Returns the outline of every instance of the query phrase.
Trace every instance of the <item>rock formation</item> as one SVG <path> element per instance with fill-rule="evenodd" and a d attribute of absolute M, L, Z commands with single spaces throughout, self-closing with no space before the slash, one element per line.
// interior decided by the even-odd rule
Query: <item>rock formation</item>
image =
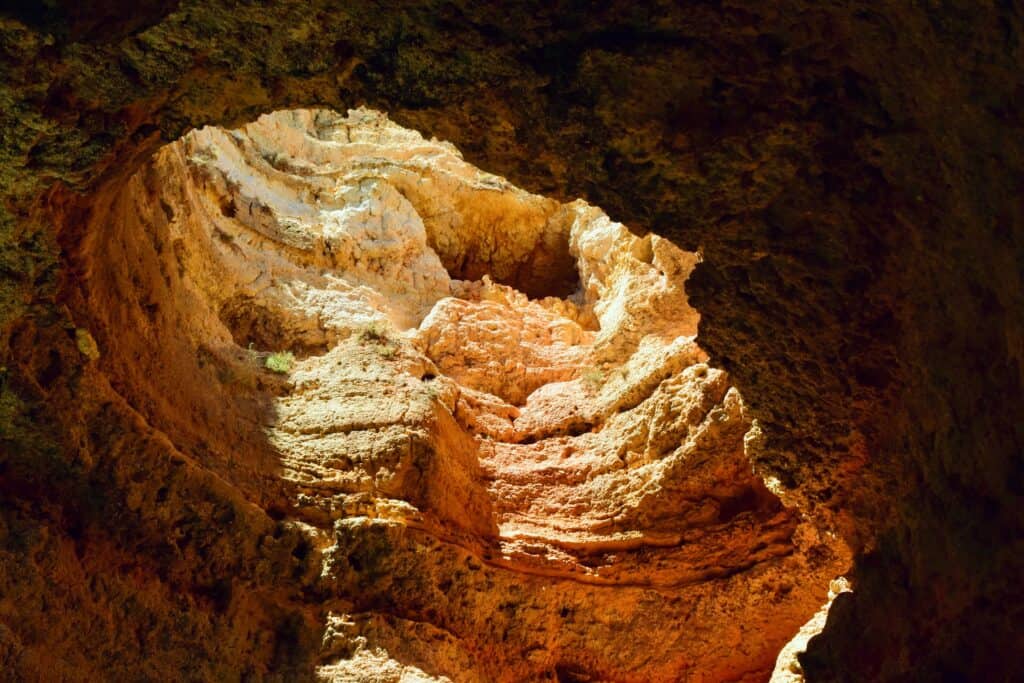
<path fill-rule="evenodd" d="M 565 204 L 526 193 L 465 163 L 454 148 L 399 127 L 372 111 L 296 110 L 267 115 L 237 131 L 204 128 L 163 149 L 92 215 L 78 258 L 87 314 L 78 320 L 100 353 L 89 366 L 176 457 L 178 476 L 146 475 L 131 483 L 130 505 L 144 519 L 180 516 L 180 482 L 207 473 L 235 491 L 245 515 L 219 499 L 193 523 L 223 543 L 234 572 L 196 590 L 233 633 L 276 618 L 243 596 L 256 592 L 263 559 L 230 548 L 259 548 L 265 534 L 293 539 L 289 576 L 295 591 L 275 604 L 304 616 L 294 627 L 298 641 L 320 641 L 301 656 L 326 680 L 718 680 L 767 676 L 781 647 L 824 600 L 829 580 L 847 568 L 844 550 L 783 506 L 750 469 L 743 443 L 751 423 L 739 394 L 695 342 L 698 320 L 683 287 L 699 258 L 656 236 L 637 237 L 583 201 Z M 166 652 L 143 649 L 118 654 L 128 672 L 146 665 L 167 675 L 185 663 Z M 250 650 L 220 660 L 221 667 L 249 661 L 260 676 L 275 668 Z M 193 661 L 199 677 L 216 677 L 210 662 Z M 198 628 L 192 614 L 166 629 Z M 261 525 L 242 520 L 263 510 L 270 515 Z"/>
<path fill-rule="evenodd" d="M 130 180 L 162 146 L 207 123 L 231 129 L 286 108 L 371 106 L 405 126 L 450 141 L 473 163 L 528 190 L 564 203 L 582 197 L 640 236 L 651 232 L 702 256 L 685 283 L 688 303 L 700 313 L 696 342 L 743 396 L 746 456 L 768 488 L 824 534 L 834 533 L 853 548 L 852 591 L 836 595 L 824 630 L 798 658 L 808 680 L 1015 680 L 1023 644 L 1023 419 L 1024 208 L 1021 204 L 1024 18 L 1014 2 L 811 2 L 435 2 L 142 0 L 129 9 L 106 0 L 9 3 L 0 12 L 0 635 L 2 669 L 44 679 L 161 679 L 302 678 L 325 649 L 319 633 L 352 633 L 348 607 L 327 604 L 316 568 L 324 551 L 309 541 L 313 506 L 296 507 L 299 465 L 319 462 L 307 454 L 287 463 L 272 453 L 305 435 L 267 434 L 309 362 L 357 339 L 292 312 L 291 301 L 315 308 L 318 283 L 260 289 L 260 301 L 199 250 L 182 253 L 212 269 L 204 277 L 236 296 L 210 315 L 203 375 L 193 375 L 198 356 L 187 306 L 168 310 L 135 294 L 160 291 L 164 259 L 142 249 L 126 225 L 153 209 L 129 210 Z M 429 244 L 452 279 L 513 287 L 534 301 L 571 298 L 581 274 L 545 222 L 528 221 L 545 239 L 529 260 L 456 239 Z M 507 407 L 475 401 L 455 424 L 481 435 L 513 419 Z M 416 495 L 417 511 L 437 503 L 414 467 L 384 484 Z M 403 361 L 422 346 L 373 342 L 398 331 L 369 327 L 367 345 Z M 299 242 L 287 247 L 285 271 L 317 249 Z M 249 221 L 284 242 L 302 237 L 256 217 Z M 501 508 L 491 508 L 495 527 L 467 534 L 500 540 Z M 467 398 L 481 374 L 450 378 Z M 109 298 L 109 311 L 90 301 L 85 282 Z M 568 400 L 544 391 L 545 416 Z M 596 362 L 573 379 L 609 377 Z M 477 455 L 488 500 L 491 463 Z M 578 327 L 593 333 L 597 324 L 584 310 Z M 395 634 L 386 619 L 367 629 Z M 404 654 L 365 654 L 383 662 Z M 396 314 L 415 315 L 412 299 Z"/>

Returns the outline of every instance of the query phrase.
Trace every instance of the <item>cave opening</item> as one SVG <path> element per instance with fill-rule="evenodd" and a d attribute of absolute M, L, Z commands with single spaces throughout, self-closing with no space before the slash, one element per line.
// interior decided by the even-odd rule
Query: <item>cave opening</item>
<path fill-rule="evenodd" d="M 400 667 L 428 676 L 493 680 L 677 680 L 694 666 L 716 679 L 769 673 L 780 650 L 825 599 L 824 585 L 847 569 L 845 551 L 779 500 L 752 471 L 744 448 L 751 424 L 739 393 L 697 344 L 699 316 L 686 299 L 685 282 L 700 258 L 655 235 L 637 236 L 593 206 L 532 195 L 465 162 L 453 146 L 399 126 L 377 111 L 279 110 L 238 129 L 202 128 L 163 148 L 93 215 L 81 249 L 89 328 L 103 350 L 102 367 L 123 397 L 175 444 L 304 539 L 294 552 L 297 576 L 315 576 L 317 591 L 343 603 L 317 606 L 323 646 L 317 671 L 328 679 Z"/>

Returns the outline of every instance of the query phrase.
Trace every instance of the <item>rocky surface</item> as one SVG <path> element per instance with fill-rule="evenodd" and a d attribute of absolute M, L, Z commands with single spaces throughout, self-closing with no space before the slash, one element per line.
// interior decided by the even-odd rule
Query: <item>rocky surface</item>
<path fill-rule="evenodd" d="M 82 325 L 99 354 L 88 363 L 94 381 L 133 412 L 139 425 L 124 434 L 128 441 L 144 426 L 182 460 L 181 471 L 214 478 L 265 524 L 252 529 L 234 512 L 213 512 L 198 522 L 223 541 L 236 569 L 204 588 L 214 609 L 198 612 L 239 638 L 277 620 L 276 612 L 246 602 L 265 559 L 229 551 L 232 546 L 258 547 L 263 534 L 289 538 L 293 567 L 280 576 L 275 608 L 294 610 L 293 638 L 309 645 L 292 653 L 294 670 L 329 680 L 714 680 L 767 677 L 777 652 L 824 600 L 828 581 L 849 566 L 843 547 L 785 508 L 750 469 L 743 442 L 751 423 L 739 394 L 694 342 L 699 318 L 682 287 L 699 258 L 656 236 L 639 238 L 585 202 L 564 204 L 530 195 L 463 162 L 454 148 L 400 128 L 378 113 L 298 110 L 266 116 L 238 131 L 204 128 L 163 150 L 92 216 L 76 258 L 82 282 Z M 170 672 L 183 664 L 157 646 L 134 651 L 120 638 L 82 634 L 83 645 L 107 645 L 126 671 Z M 127 504 L 143 518 L 181 514 L 170 484 L 156 474 L 133 480 Z M 221 656 L 219 665 L 269 674 L 280 666 L 257 646 Z M 23 649 L 15 669 L 30 677 L 40 671 L 30 658 L 53 646 L 47 636 L 27 643 L 24 628 L 12 625 L 11 640 Z M 195 628 L 196 617 L 163 605 L 149 619 L 170 629 Z M 523 285 L 570 294 L 532 298 L 517 288 Z M 121 452 L 115 466 L 148 467 L 132 452 Z M 93 588 L 93 599 L 116 602 L 119 593 Z M 494 258 L 493 276 L 465 279 Z M 204 677 L 218 674 L 202 660 L 192 663 Z M 153 629 L 125 615 L 121 627 Z"/>
<path fill-rule="evenodd" d="M 821 633 L 825 626 L 833 602 L 839 595 L 850 592 L 850 587 L 848 581 L 841 577 L 831 582 L 829 587 L 828 600 L 808 622 L 802 626 L 796 636 L 788 642 L 779 654 L 770 681 L 774 683 L 800 683 L 805 680 L 803 666 L 799 658 L 807 651 L 810 640 Z"/>
<path fill-rule="evenodd" d="M 374 105 L 403 123 L 451 141 L 479 166 L 563 201 L 583 196 L 637 231 L 652 230 L 703 256 L 686 287 L 701 316 L 698 341 L 743 393 L 747 412 L 758 421 L 747 450 L 774 490 L 856 546 L 855 590 L 836 599 L 824 636 L 812 642 L 804 667 L 810 678 L 861 680 L 921 678 L 1013 679 L 1021 643 L 1022 409 L 1021 159 L 1022 17 L 1013 2 L 863 2 L 537 3 L 378 3 L 282 0 L 257 4 L 142 1 L 128 13 L 108 2 L 58 2 L 6 8 L 0 22 L 0 161 L 0 368 L 4 582 L 25 598 L 0 604 L 4 624 L 29 624 L 17 639 L 3 632 L 4 657 L 35 662 L 39 652 L 23 645 L 52 634 L 51 671 L 119 673 L 113 654 L 75 644 L 78 632 L 117 634 L 118 615 L 193 610 L 185 595 L 219 605 L 229 576 L 246 576 L 252 615 L 275 606 L 274 639 L 232 635 L 215 619 L 190 631 L 138 630 L 130 637 L 187 661 L 230 661 L 225 653 L 289 642 L 265 661 L 284 672 L 313 645 L 299 637 L 306 615 L 287 606 L 304 582 L 290 574 L 299 537 L 276 528 L 203 468 L 183 470 L 165 439 L 152 435 L 125 402 L 103 391 L 92 334 L 76 322 L 85 310 L 74 260 L 87 225 L 157 147 L 202 124 L 239 125 L 269 111 L 299 105 Z M 266 530 L 266 542 L 232 546 L 208 527 L 212 515 L 231 515 L 254 530 Z M 141 515 L 136 490 L 151 478 L 165 479 L 174 514 Z M 271 490 L 251 465 L 239 461 L 254 490 Z M 238 574 L 239 558 L 262 562 L 258 575 Z M 99 582 L 118 600 L 96 601 L 90 587 Z M 532 294 L 565 293 L 557 279 Z M 35 616 L 55 610 L 67 616 L 60 622 Z"/>

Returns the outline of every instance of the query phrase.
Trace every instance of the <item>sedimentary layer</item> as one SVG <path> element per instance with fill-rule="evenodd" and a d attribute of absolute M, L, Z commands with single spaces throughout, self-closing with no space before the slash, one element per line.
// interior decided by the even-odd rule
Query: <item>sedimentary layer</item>
<path fill-rule="evenodd" d="M 710 680 L 767 676 L 781 647 L 824 601 L 829 580 L 846 567 L 842 547 L 786 508 L 752 471 L 743 444 L 752 423 L 738 392 L 695 342 L 699 317 L 688 302 L 684 284 L 699 258 L 656 236 L 638 237 L 583 201 L 564 204 L 524 192 L 465 163 L 454 148 L 399 127 L 374 111 L 295 110 L 269 115 L 239 130 L 201 129 L 162 150 L 92 215 L 78 258 L 88 311 L 79 328 L 96 348 L 87 380 L 132 417 L 119 452 L 101 456 L 117 471 L 138 467 L 130 482 L 133 511 L 166 522 L 183 561 L 177 580 L 198 585 L 211 604 L 185 597 L 195 613 L 155 603 L 148 618 L 166 630 L 201 620 L 233 634 L 218 647 L 220 667 L 247 664 L 267 674 L 281 645 L 228 646 L 289 609 L 297 666 L 328 680 L 398 680 L 407 674 L 441 680 Z M 213 664 L 112 640 L 126 671 L 143 665 L 167 675 L 181 666 L 214 676 Z M 180 484 L 220 490 L 183 529 Z M 285 573 L 254 553 L 267 535 L 294 543 Z M 211 568 L 206 538 L 216 538 L 230 574 Z M 130 446 L 144 434 L 163 445 L 160 457 Z M 156 456 L 179 464 L 171 478 L 147 463 Z M 92 597 L 115 604 L 132 597 L 100 588 Z M 275 607 L 251 604 L 262 582 Z M 138 542 L 159 542 L 145 531 Z"/>

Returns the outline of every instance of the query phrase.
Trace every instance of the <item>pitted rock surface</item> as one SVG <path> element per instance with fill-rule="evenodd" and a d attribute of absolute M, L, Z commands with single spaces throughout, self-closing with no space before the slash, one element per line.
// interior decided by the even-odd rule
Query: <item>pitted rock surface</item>
<path fill-rule="evenodd" d="M 739 393 L 694 341 L 699 317 L 688 304 L 684 284 L 699 259 L 656 236 L 637 237 L 582 200 L 565 205 L 528 194 L 471 167 L 448 145 L 420 137 L 369 111 L 299 110 L 268 115 L 239 130 L 201 129 L 161 151 L 96 215 L 82 255 L 92 331 L 102 355 L 97 367 L 146 423 L 198 467 L 211 471 L 302 538 L 293 554 L 309 595 L 288 600 L 305 615 L 309 638 L 323 638 L 311 661 L 325 680 L 538 680 L 571 675 L 635 681 L 767 676 L 778 650 L 823 601 L 829 580 L 846 569 L 846 552 L 783 506 L 750 469 L 743 443 L 751 424 Z M 536 264 L 568 264 L 550 294 L 532 298 L 518 289 Z M 152 505 L 161 494 L 155 480 L 140 493 L 139 506 Z M 491 274 L 465 279 L 494 258 Z M 270 369 L 287 353 L 285 372 Z M 479 261 L 467 270 L 465 253 Z"/>
<path fill-rule="evenodd" d="M 94 222 L 158 148 L 205 124 L 234 128 L 273 110 L 370 105 L 406 126 L 450 140 L 476 165 L 551 198 L 530 211 L 583 196 L 640 235 L 649 230 L 702 257 L 686 284 L 689 301 L 701 314 L 697 342 L 740 391 L 754 424 L 745 440 L 747 456 L 775 493 L 856 550 L 851 592 L 836 597 L 823 635 L 810 641 L 801 666 L 811 680 L 1015 679 L 1024 639 L 1020 577 L 1024 572 L 1022 312 L 1024 308 L 1021 106 L 1024 20 L 1015 2 L 878 0 L 662 3 L 438 2 L 143 0 L 127 8 L 107 1 L 11 3 L 0 11 L 0 595 L 0 647 L 5 671 L 46 671 L 51 678 L 168 678 L 274 677 L 301 678 L 320 643 L 309 629 L 324 621 L 293 605 L 308 588 L 301 537 L 281 527 L 285 508 L 273 459 L 256 466 L 267 438 L 235 437 L 238 456 L 223 464 L 206 441 L 241 428 L 236 408 L 191 386 L 184 373 L 143 398 L 155 347 L 178 345 L 177 336 L 153 335 L 147 318 L 109 312 L 116 332 L 152 335 L 137 353 L 145 369 L 111 385 L 109 344 L 91 331 L 81 252 L 95 230 L 118 232 L 116 222 Z M 487 228 L 505 209 L 475 227 L 483 237 L 468 249 L 431 245 L 454 277 L 478 281 L 485 273 L 534 297 L 571 294 L 575 281 L 562 260 L 520 277 L 518 249 L 497 258 Z M 220 311 L 235 335 L 261 349 L 294 338 L 297 359 L 320 355 L 339 340 L 280 309 L 256 311 L 245 296 Z M 167 439 L 142 416 L 165 412 L 181 392 L 197 401 Z M 145 289 L 156 258 L 132 266 Z M 281 384 L 259 374 L 250 381 L 281 392 Z M 566 311 L 566 315 L 591 331 L 595 320 Z M 115 256 L 109 269 L 129 271 L 129 260 Z M 553 241 L 542 254 L 565 254 Z M 580 677 L 567 665 L 558 676 Z"/>

